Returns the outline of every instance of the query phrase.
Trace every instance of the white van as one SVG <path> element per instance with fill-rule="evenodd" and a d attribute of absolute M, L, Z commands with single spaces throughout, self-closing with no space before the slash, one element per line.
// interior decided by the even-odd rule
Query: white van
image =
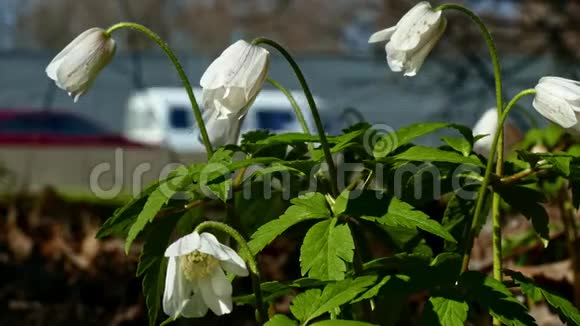
<path fill-rule="evenodd" d="M 183 88 L 176 88 L 154 87 L 135 92 L 129 97 L 126 108 L 124 134 L 128 139 L 147 144 L 164 146 L 176 152 L 204 152 L 204 146 L 197 138 L 196 125 L 188 96 Z M 248 131 L 262 129 L 271 131 L 275 133 L 288 132 L 302 132 L 302 129 L 286 96 L 278 90 L 265 89 L 261 91 L 251 108 L 248 112 L 241 128 L 241 135 Z M 304 115 L 311 133 L 316 133 L 316 128 L 307 101 L 302 92 L 292 91 L 293 95 Z M 328 107 L 322 99 L 314 98 L 326 127 L 330 128 L 333 120 L 329 113 Z M 202 89 L 194 88 L 194 93 L 201 106 Z"/>

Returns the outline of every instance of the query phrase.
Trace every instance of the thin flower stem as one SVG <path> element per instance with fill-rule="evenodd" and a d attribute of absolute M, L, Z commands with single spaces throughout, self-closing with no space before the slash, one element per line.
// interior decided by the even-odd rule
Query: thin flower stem
<path fill-rule="evenodd" d="M 240 233 L 226 224 L 212 221 L 204 221 L 195 228 L 195 232 L 201 233 L 204 229 L 212 229 L 224 232 L 234 239 L 240 246 L 242 251 L 244 252 L 242 256 L 245 257 L 246 261 L 251 272 L 252 285 L 256 300 L 256 307 L 258 311 L 258 322 L 261 326 L 268 318 L 263 302 L 263 298 L 260 285 L 260 273 L 254 257 L 246 241 Z"/>
<path fill-rule="evenodd" d="M 499 124 L 493 144 L 491 148 L 488 163 L 486 167 L 484 180 L 480 189 L 472 222 L 471 227 L 467 234 L 468 240 L 467 246 L 465 250 L 462 267 L 462 273 L 468 269 L 470 254 L 478 223 L 478 219 L 483 207 L 484 200 L 491 173 L 493 167 L 494 157 L 497 151 L 496 175 L 500 178 L 503 172 L 503 124 Z M 491 34 L 480 17 L 466 7 L 456 4 L 443 4 L 434 10 L 457 10 L 467 15 L 470 19 L 476 23 L 481 31 L 490 53 L 493 66 L 496 92 L 496 103 L 498 118 L 502 117 L 503 109 L 502 81 L 501 76 L 501 68 L 495 43 Z M 493 210 L 494 230 L 493 234 L 494 238 L 494 244 L 501 243 L 501 230 L 499 227 L 499 210 Z M 492 206 L 499 208 L 499 198 L 494 195 L 493 199 Z M 494 265 L 494 276 L 497 266 L 500 271 L 499 277 L 501 278 L 501 266 Z M 501 256 L 501 248 L 494 247 L 494 254 L 497 250 Z M 495 239 L 499 234 L 500 240 Z M 496 223 L 498 227 L 495 228 Z"/>
<path fill-rule="evenodd" d="M 125 28 L 133 29 L 146 35 L 158 44 L 166 54 L 174 65 L 190 100 L 193 112 L 196 119 L 197 123 L 208 158 L 210 158 L 213 154 L 213 150 L 203 119 L 201 111 L 197 102 L 190 82 L 180 62 L 174 53 L 166 43 L 155 33 L 146 27 L 137 23 L 127 22 L 120 22 L 110 27 L 105 32 L 106 35 L 110 36 L 114 31 Z"/>
<path fill-rule="evenodd" d="M 337 172 L 331 153 L 327 138 L 325 132 L 313 95 L 299 66 L 287 50 L 275 41 L 265 38 L 257 38 L 252 41 L 253 45 L 265 44 L 274 48 L 281 53 L 291 66 L 304 92 L 310 107 L 317 129 L 326 161 L 327 162 L 330 176 L 330 184 L 331 190 L 334 196 L 338 196 L 337 177 Z"/>
<path fill-rule="evenodd" d="M 483 206 L 483 196 L 485 196 L 485 191 L 490 183 L 491 171 L 491 167 L 493 163 L 493 157 L 494 151 L 492 150 L 488 159 L 487 165 L 481 186 L 470 231 L 468 235 L 468 240 L 466 250 L 464 254 L 462 268 L 462 273 L 468 269 L 471 250 L 475 236 L 475 232 L 479 223 L 478 219 L 481 213 Z M 536 94 L 534 89 L 528 89 L 523 91 L 522 91 L 513 98 L 507 105 L 505 110 L 499 120 L 497 129 L 498 131 L 502 130 L 508 115 L 512 109 L 516 107 L 515 104 L 524 96 Z M 496 148 L 500 138 L 500 133 L 496 131 L 491 148 Z M 496 176 L 501 178 L 501 175 Z M 496 252 L 494 251 L 494 257 Z"/>
<path fill-rule="evenodd" d="M 311 134 L 307 124 L 304 116 L 301 109 L 293 96 L 290 91 L 275 80 L 271 78 L 267 78 L 267 81 L 272 85 L 281 91 L 287 98 L 291 105 L 300 124 L 304 133 L 307 134 Z M 309 142 L 308 145 L 309 152 L 311 153 L 311 156 L 314 156 L 314 148 L 313 144 Z"/>

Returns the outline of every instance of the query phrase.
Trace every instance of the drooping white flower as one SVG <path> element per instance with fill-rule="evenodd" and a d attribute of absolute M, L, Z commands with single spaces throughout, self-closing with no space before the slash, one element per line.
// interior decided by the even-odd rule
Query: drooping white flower
<path fill-rule="evenodd" d="M 492 143 L 498 128 L 498 119 L 497 110 L 495 107 L 487 110 L 484 113 L 476 123 L 472 130 L 473 136 L 488 135 L 477 140 L 473 146 L 473 151 L 486 157 L 490 154 Z M 522 140 L 523 136 L 521 131 L 513 121 L 509 117 L 504 124 L 504 152 L 508 151 Z"/>
<path fill-rule="evenodd" d="M 202 102 L 205 110 L 204 117 L 210 138 L 215 146 L 219 146 L 230 143 L 236 143 L 242 119 L 260 91 L 267 77 L 269 64 L 269 52 L 265 49 L 242 40 L 239 40 L 224 50 L 222 54 L 211 63 L 201 78 L 200 83 L 203 89 Z"/>
<path fill-rule="evenodd" d="M 243 40 L 239 40 L 230 46 L 217 58 L 213 61 L 201 77 L 200 84 L 203 89 L 203 104 L 206 109 L 216 109 L 222 116 L 235 115 L 239 115 L 252 101 L 260 91 L 267 76 L 269 64 L 269 52 L 264 48 L 250 44 Z"/>
<path fill-rule="evenodd" d="M 441 37 L 446 27 L 447 22 L 441 11 L 435 11 L 428 2 L 420 2 L 404 15 L 395 26 L 380 31 L 373 34 L 369 39 L 369 43 L 383 42 L 388 41 L 385 47 L 386 51 L 388 64 L 392 71 L 397 72 L 403 72 L 405 76 L 414 76 L 420 69 L 424 61 Z"/>
<path fill-rule="evenodd" d="M 533 106 L 541 115 L 564 128 L 574 133 L 580 133 L 580 125 L 579 121 L 580 115 L 580 82 L 558 77 L 542 77 L 535 88 L 537 92 L 533 101 Z"/>
<path fill-rule="evenodd" d="M 242 123 L 243 123 L 244 117 L 239 118 L 235 115 L 225 116 L 221 116 L 217 110 L 205 110 L 203 114 L 203 118 L 210 141 L 214 147 L 218 147 L 229 144 L 236 144 L 238 140 Z M 201 135 L 198 136 L 200 142 L 202 142 Z"/>
<path fill-rule="evenodd" d="M 46 68 L 46 74 L 55 82 L 58 87 L 68 92 L 68 94 L 74 98 L 74 102 L 87 91 L 99 73 L 111 60 L 115 52 L 116 47 L 115 42 L 112 38 L 106 35 L 104 30 L 100 28 L 91 28 L 78 36 L 59 53 L 54 58 Z"/>
<path fill-rule="evenodd" d="M 180 316 L 191 318 L 202 317 L 207 313 L 208 308 L 218 315 L 229 314 L 232 310 L 232 287 L 223 270 L 241 276 L 248 276 L 248 271 L 244 262 L 234 250 L 222 244 L 211 233 L 200 233 L 194 232 L 177 240 L 166 249 L 165 256 L 169 258 L 166 276 L 163 300 L 163 311 L 175 320 Z"/>

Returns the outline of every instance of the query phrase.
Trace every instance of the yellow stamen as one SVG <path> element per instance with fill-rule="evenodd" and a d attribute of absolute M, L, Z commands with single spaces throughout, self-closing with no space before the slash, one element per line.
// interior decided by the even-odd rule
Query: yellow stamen
<path fill-rule="evenodd" d="M 181 257 L 181 270 L 186 278 L 191 281 L 195 281 L 208 276 L 212 274 L 217 267 L 219 266 L 219 262 L 214 256 L 196 251 L 188 254 Z"/>

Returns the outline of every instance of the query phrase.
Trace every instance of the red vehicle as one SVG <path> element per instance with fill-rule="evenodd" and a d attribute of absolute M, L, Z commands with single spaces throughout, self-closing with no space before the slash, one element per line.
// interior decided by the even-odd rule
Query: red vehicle
<path fill-rule="evenodd" d="M 13 145 L 17 146 L 28 145 L 53 146 L 95 146 L 118 147 L 147 147 L 141 144 L 131 141 L 121 135 L 110 132 L 96 123 L 74 112 L 69 111 L 0 109 L 0 146 Z"/>

